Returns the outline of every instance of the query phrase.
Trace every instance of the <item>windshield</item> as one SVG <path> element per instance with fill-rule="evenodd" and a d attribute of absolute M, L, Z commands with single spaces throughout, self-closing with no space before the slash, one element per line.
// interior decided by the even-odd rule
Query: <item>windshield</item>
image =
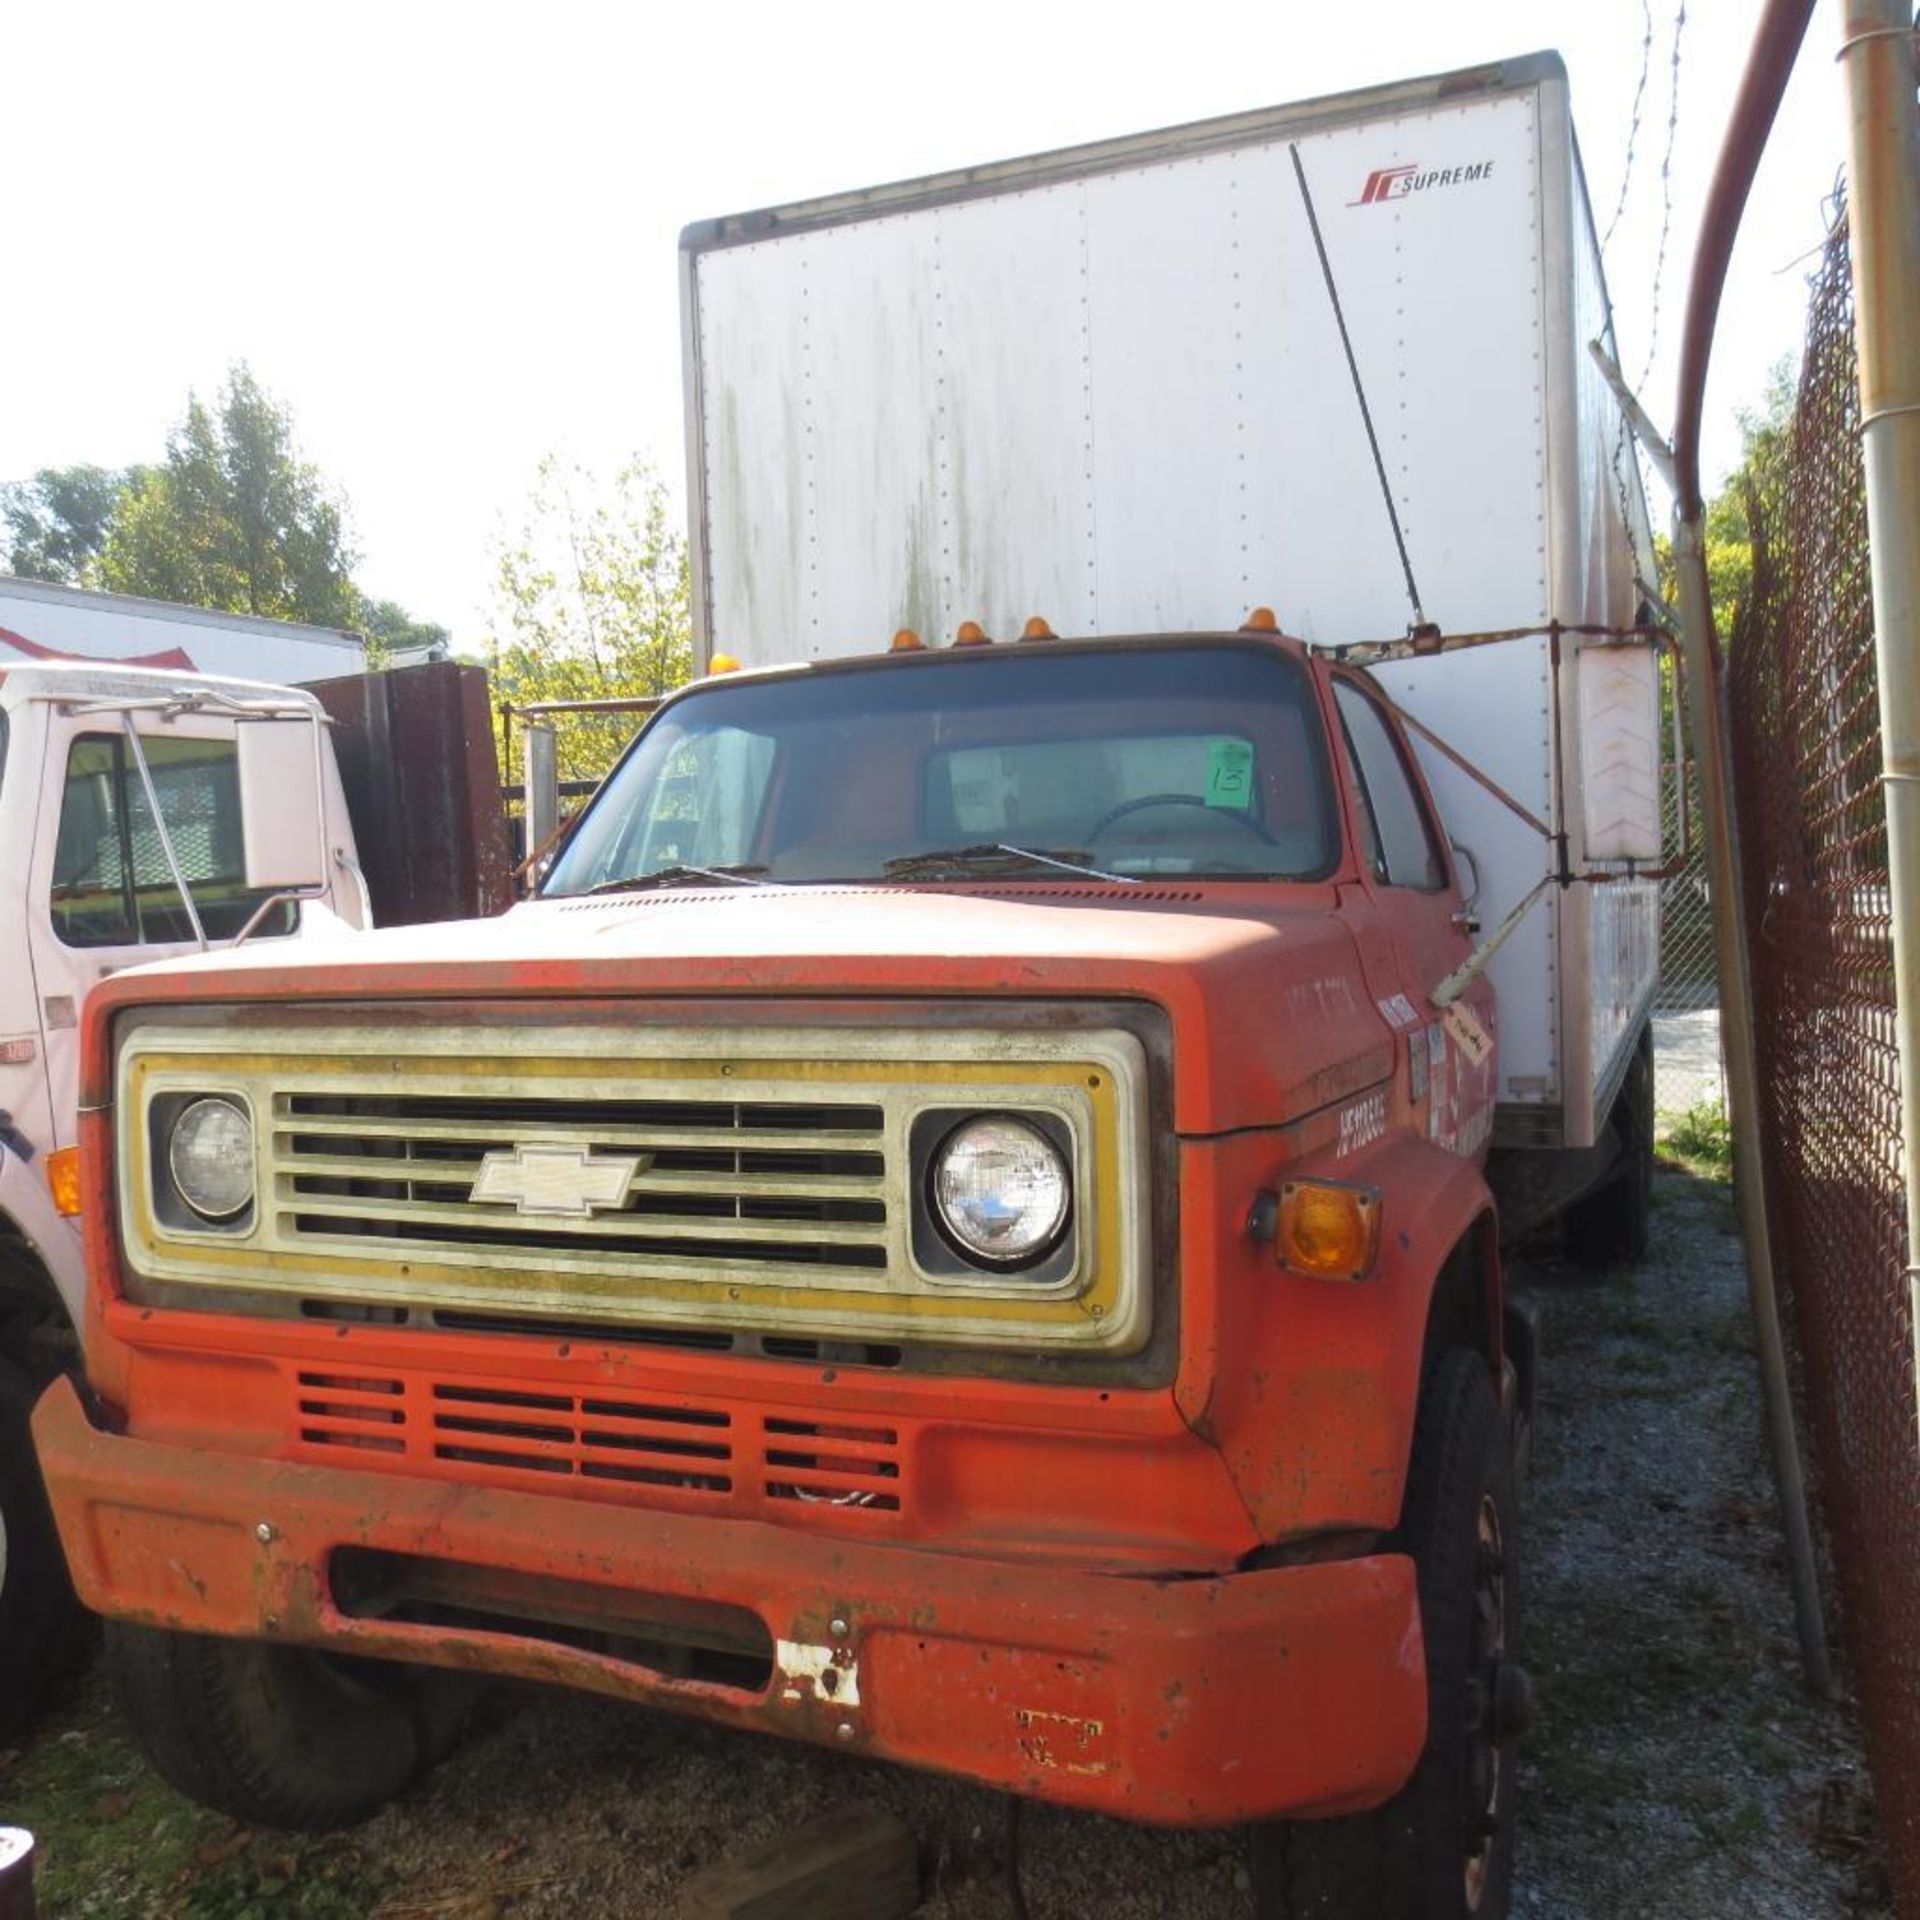
<path fill-rule="evenodd" d="M 681 880 L 693 884 L 959 878 L 982 872 L 1060 877 L 1062 866 L 1127 878 L 1161 875 L 1304 880 L 1331 870 L 1336 848 L 1321 732 L 1309 678 L 1297 660 L 1262 647 L 1189 643 L 1177 647 L 949 655 L 753 682 L 716 682 L 666 708 L 620 765 L 558 857 L 543 893 L 554 895 Z"/>

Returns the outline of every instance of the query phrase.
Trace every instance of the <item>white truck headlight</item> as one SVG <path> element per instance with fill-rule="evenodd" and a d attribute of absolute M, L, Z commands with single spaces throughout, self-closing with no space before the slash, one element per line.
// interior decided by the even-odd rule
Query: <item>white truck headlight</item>
<path fill-rule="evenodd" d="M 176 1117 L 167 1138 L 168 1165 L 176 1191 L 192 1210 L 207 1220 L 228 1221 L 253 1202 L 255 1185 L 253 1124 L 247 1109 L 236 1100 L 220 1096 L 208 1096 L 189 1102 Z"/>
<path fill-rule="evenodd" d="M 1042 1256 L 1055 1244 L 1066 1224 L 1072 1202 L 1069 1168 L 1060 1151 L 1037 1127 L 1011 1116 L 985 1116 L 962 1123 L 940 1146 L 932 1162 L 933 1199 L 939 1223 L 958 1251 L 981 1264 L 1004 1267 L 1026 1264 Z"/>

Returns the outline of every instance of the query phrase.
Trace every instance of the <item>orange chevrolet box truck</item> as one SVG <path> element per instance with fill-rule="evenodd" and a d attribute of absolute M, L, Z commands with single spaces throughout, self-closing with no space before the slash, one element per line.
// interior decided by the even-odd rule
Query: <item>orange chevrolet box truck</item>
<path fill-rule="evenodd" d="M 1662 759 L 1645 510 L 1617 411 L 1587 347 L 1612 336 L 1558 60 L 1546 56 L 694 226 L 682 246 L 699 678 L 653 715 L 553 857 L 535 898 L 491 922 L 377 933 L 310 954 L 267 944 L 109 979 L 87 1002 L 81 1094 L 88 1287 L 85 1383 L 51 1388 L 34 1426 L 74 1581 L 108 1626 L 124 1699 L 161 1769 L 189 1792 L 248 1821 L 310 1826 L 359 1818 L 445 1748 L 465 1675 L 543 1678 L 1154 1824 L 1250 1827 L 1261 1912 L 1496 1916 L 1505 1910 L 1520 1728 L 1515 1454 L 1526 1438 L 1533 1344 L 1501 1292 L 1501 1245 L 1551 1214 L 1592 1258 L 1631 1257 L 1645 1236 Z"/>

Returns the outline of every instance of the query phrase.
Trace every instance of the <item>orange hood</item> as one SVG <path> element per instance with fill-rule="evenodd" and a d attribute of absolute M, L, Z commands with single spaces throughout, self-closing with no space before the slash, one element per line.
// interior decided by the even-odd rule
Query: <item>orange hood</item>
<path fill-rule="evenodd" d="M 119 974 L 89 998 L 90 1066 L 105 1067 L 98 1026 L 116 1008 L 167 1001 L 481 1000 L 700 996 L 913 998 L 1140 999 L 1162 1007 L 1173 1025 L 1176 1129 L 1193 1135 L 1285 1122 L 1387 1077 L 1392 1035 L 1374 1003 L 1330 886 L 1235 890 L 1153 883 L 1122 888 L 1092 882 L 965 890 L 846 886 L 706 888 L 529 902 L 494 920 L 403 928 L 320 941 L 272 941 Z"/>

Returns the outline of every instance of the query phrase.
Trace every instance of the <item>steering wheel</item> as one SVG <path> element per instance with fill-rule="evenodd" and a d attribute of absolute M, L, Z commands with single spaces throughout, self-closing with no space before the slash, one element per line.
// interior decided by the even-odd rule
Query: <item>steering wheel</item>
<path fill-rule="evenodd" d="M 1132 813 L 1158 807 L 1181 806 L 1201 808 L 1216 820 L 1225 820 L 1248 832 L 1269 845 L 1279 845 L 1278 838 L 1251 814 L 1210 806 L 1203 797 L 1182 793 L 1162 793 L 1137 797 L 1117 804 L 1101 816 L 1087 832 L 1089 844 L 1097 841 L 1111 826 Z"/>

